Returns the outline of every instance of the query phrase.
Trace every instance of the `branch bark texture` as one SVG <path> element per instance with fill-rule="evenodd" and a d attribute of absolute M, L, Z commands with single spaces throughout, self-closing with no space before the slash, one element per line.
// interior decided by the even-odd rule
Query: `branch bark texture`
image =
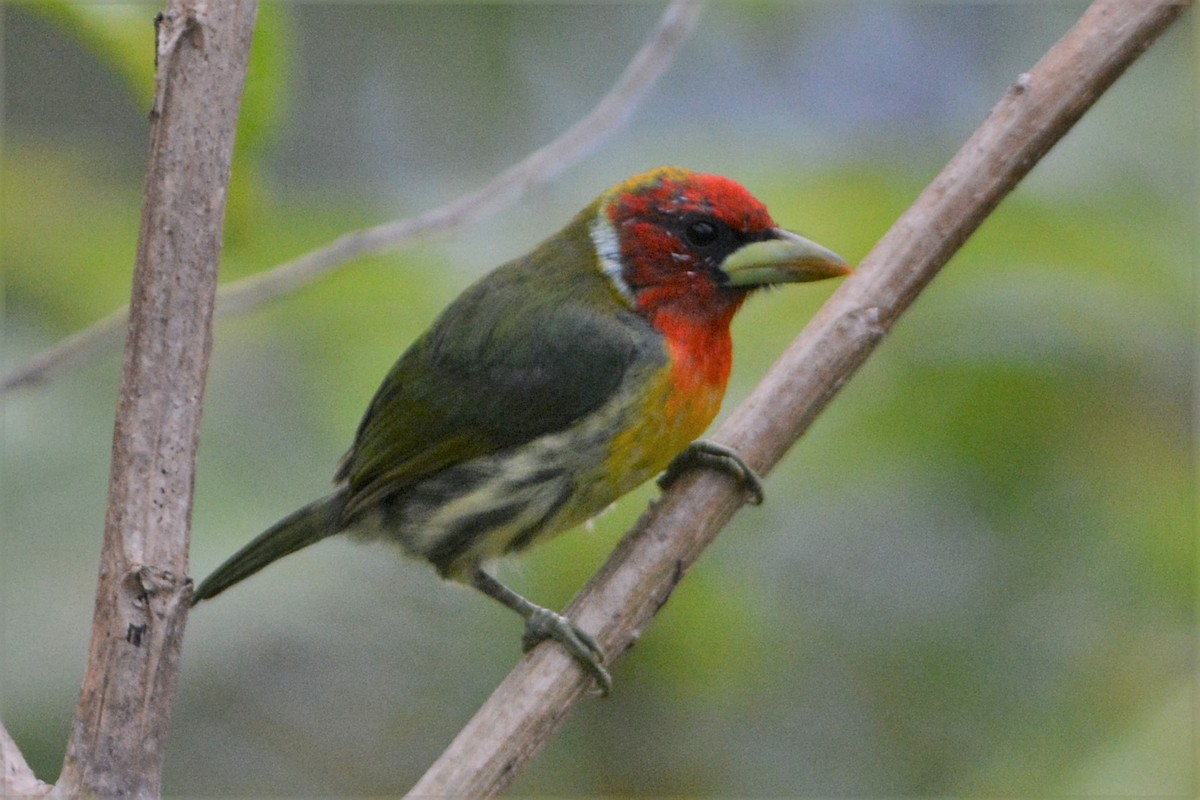
<path fill-rule="evenodd" d="M 160 778 L 190 590 L 187 561 L 195 457 L 211 337 L 211 324 L 235 131 L 257 6 L 256 0 L 172 0 L 158 22 L 156 93 L 152 115 L 149 164 L 114 439 L 108 503 L 93 628 L 86 672 L 55 796 L 159 796 Z"/>
<path fill-rule="evenodd" d="M 1030 72 L 1020 75 L 973 136 L 886 235 L 799 336 L 743 405 L 735 411 L 713 438 L 734 446 L 761 473 L 771 469 L 863 362 L 903 312 L 986 217 L 1115 80 L 1181 12 L 1186 4 L 1145 0 L 1098 0 Z M 629 649 L 707 545 L 740 507 L 742 498 L 726 477 L 696 472 L 681 479 L 640 521 L 566 612 L 595 637 L 613 658 Z M 492 797 L 502 792 L 555 732 L 584 693 L 589 679 L 562 648 L 543 644 L 523 659 L 416 785 L 408 796 Z"/>

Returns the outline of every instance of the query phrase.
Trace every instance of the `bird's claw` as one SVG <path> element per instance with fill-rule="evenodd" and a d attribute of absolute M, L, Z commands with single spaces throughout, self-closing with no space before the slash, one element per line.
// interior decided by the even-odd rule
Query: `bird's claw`
<path fill-rule="evenodd" d="M 593 677 L 598 685 L 601 697 L 609 695 L 612 685 L 612 678 L 603 664 L 605 657 L 604 651 L 594 637 L 581 629 L 565 617 L 545 608 L 537 607 L 527 619 L 525 632 L 522 639 L 523 651 L 528 652 L 545 639 L 552 639 L 560 643 Z"/>
<path fill-rule="evenodd" d="M 685 450 L 675 457 L 658 480 L 658 486 L 664 491 L 672 484 L 687 470 L 698 467 L 714 469 L 731 476 L 741 488 L 750 493 L 749 503 L 753 505 L 761 505 L 765 497 L 762 479 L 757 474 L 735 450 L 708 439 L 699 439 L 689 445 Z"/>

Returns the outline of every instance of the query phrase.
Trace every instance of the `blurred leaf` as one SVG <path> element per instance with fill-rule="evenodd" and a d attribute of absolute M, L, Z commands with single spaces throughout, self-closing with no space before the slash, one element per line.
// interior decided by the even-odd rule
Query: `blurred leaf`
<path fill-rule="evenodd" d="M 154 16 L 162 6 L 150 3 L 82 3 L 69 0 L 43 0 L 24 7 L 28 12 L 41 15 L 62 28 L 64 34 L 76 40 L 108 64 L 138 99 L 141 106 L 148 109 L 153 98 L 154 88 L 153 62 L 155 53 Z"/>

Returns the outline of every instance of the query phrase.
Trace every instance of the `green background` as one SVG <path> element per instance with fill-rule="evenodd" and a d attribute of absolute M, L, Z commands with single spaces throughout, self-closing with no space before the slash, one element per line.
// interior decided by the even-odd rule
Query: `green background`
<path fill-rule="evenodd" d="M 742 511 L 616 671 L 612 697 L 585 703 L 514 788 L 521 795 L 1194 795 L 1196 668 L 1194 412 L 1197 151 L 1194 23 L 1188 11 L 984 224 L 767 482 L 767 505 Z M 550 234 L 604 187 L 664 162 L 730 175 L 766 201 L 777 221 L 859 261 L 984 117 L 991 104 L 1082 14 L 1083 3 L 931 4 L 927 3 L 711 3 L 677 60 L 619 133 L 548 185 L 486 221 L 393 255 L 361 260 L 323 281 L 217 326 L 196 490 L 191 573 L 198 578 L 269 523 L 323 491 L 376 384 L 405 345 L 472 279 Z M 607 90 L 661 12 L 661 4 L 312 4 L 263 6 L 239 138 L 222 273 L 224 281 L 260 272 L 356 228 L 423 211 L 469 190 L 570 126 Z M 519 657 L 519 625 L 510 613 L 379 547 L 334 540 L 289 558 L 190 617 L 164 781 L 169 795 L 382 795 L 404 793 Z M 135 251 L 152 74 L 154 5 L 5 4 L 1 249 L 4 371 L 126 302 Z M 85 662 L 120 357 L 114 352 L 49 384 L 5 396 L 0 459 L 0 716 L 42 779 L 56 778 Z M 596 522 L 501 568 L 514 587 L 551 606 L 565 605 L 655 493 L 647 486 Z M 820 283 L 757 296 L 735 321 L 735 373 L 725 411 L 743 397 L 834 288 Z"/>

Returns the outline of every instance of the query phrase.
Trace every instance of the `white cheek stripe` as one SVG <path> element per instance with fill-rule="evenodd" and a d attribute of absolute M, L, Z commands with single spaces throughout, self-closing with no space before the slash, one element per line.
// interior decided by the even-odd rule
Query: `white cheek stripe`
<path fill-rule="evenodd" d="M 620 247 L 616 230 L 602 209 L 590 228 L 590 235 L 597 257 L 598 266 L 609 279 L 620 295 L 632 305 L 636 305 L 636 299 L 633 292 L 623 277 Z"/>

